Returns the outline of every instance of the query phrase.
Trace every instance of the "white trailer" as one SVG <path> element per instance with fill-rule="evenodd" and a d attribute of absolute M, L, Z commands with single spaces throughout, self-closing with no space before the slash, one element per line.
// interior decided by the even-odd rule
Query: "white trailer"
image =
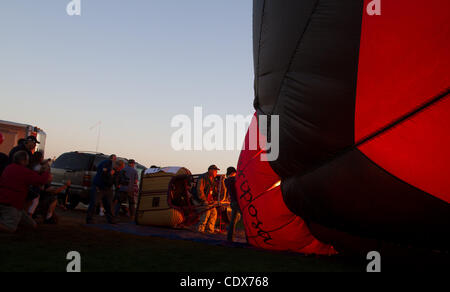
<path fill-rule="evenodd" d="M 41 129 L 37 127 L 29 125 L 23 124 L 7 121 L 0 120 L 0 132 L 4 138 L 4 142 L 0 146 L 0 152 L 7 154 L 10 152 L 13 147 L 17 146 L 19 140 L 25 138 L 29 136 L 35 136 L 40 143 L 36 146 L 36 151 L 45 151 L 46 133 Z"/>

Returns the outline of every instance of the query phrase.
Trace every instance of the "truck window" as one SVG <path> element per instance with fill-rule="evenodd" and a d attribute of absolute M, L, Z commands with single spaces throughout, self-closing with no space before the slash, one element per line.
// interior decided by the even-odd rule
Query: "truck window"
<path fill-rule="evenodd" d="M 52 164 L 52 168 L 69 170 L 76 171 L 89 170 L 91 161 L 91 156 L 85 154 L 79 153 L 66 153 L 62 155 Z"/>

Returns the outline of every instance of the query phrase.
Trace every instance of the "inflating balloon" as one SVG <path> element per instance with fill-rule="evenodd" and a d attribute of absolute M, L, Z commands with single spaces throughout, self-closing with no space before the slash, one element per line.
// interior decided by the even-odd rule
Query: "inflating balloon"
<path fill-rule="evenodd" d="M 243 150 L 239 162 L 238 190 L 249 242 L 261 248 L 296 251 L 304 253 L 334 254 L 333 245 L 339 245 L 340 238 L 332 236 L 332 230 L 354 236 L 448 251 L 450 223 L 450 100 L 449 96 L 450 80 L 450 24 L 449 20 L 450 2 L 446 0 L 423 1 L 411 0 L 382 1 L 381 15 L 367 13 L 369 1 L 339 0 L 254 0 L 255 107 L 258 115 L 280 115 L 279 156 L 275 162 L 261 162 L 261 150 Z"/>

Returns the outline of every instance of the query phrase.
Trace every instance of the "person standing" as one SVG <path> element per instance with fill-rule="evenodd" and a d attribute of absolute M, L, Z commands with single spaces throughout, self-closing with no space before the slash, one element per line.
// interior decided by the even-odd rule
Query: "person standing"
<path fill-rule="evenodd" d="M 137 170 L 135 168 L 136 164 L 135 160 L 129 160 L 128 165 L 120 172 L 119 179 L 119 185 L 120 185 L 117 202 L 115 206 L 114 215 L 117 216 L 120 210 L 121 203 L 128 201 L 129 205 L 129 209 L 131 221 L 134 221 L 135 215 L 136 195 L 138 191 L 138 182 L 139 178 Z"/>
<path fill-rule="evenodd" d="M 28 192 L 30 186 L 39 186 L 47 184 L 52 179 L 49 168 L 43 170 L 41 174 L 38 173 L 28 168 L 29 162 L 29 157 L 26 151 L 17 151 L 13 158 L 13 163 L 6 167 L 0 181 L 0 231 L 11 233 L 15 232 L 21 222 L 32 227 L 36 227 L 36 223 L 34 221 L 24 210 L 25 203 Z"/>
<path fill-rule="evenodd" d="M 199 177 L 197 184 L 197 192 L 198 200 L 208 209 L 202 213 L 198 227 L 199 232 L 215 233 L 215 227 L 217 219 L 217 208 L 211 207 L 215 202 L 214 196 L 218 196 L 218 191 L 216 186 L 215 179 L 220 169 L 216 165 L 212 165 L 208 168 L 208 172 Z"/>
<path fill-rule="evenodd" d="M 9 163 L 13 163 L 14 154 L 20 151 L 25 151 L 28 155 L 30 164 L 32 163 L 33 155 L 35 151 L 36 146 L 41 143 L 35 138 L 37 137 L 33 136 L 28 136 L 27 138 L 19 140 L 18 145 L 11 150 L 9 154 Z"/>
<path fill-rule="evenodd" d="M 93 218 L 98 204 L 102 201 L 105 213 L 108 223 L 113 224 L 115 223 L 113 219 L 111 207 L 113 197 L 112 186 L 108 183 L 112 180 L 111 178 L 115 172 L 113 168 L 114 164 L 117 159 L 117 155 L 111 155 L 108 159 L 100 163 L 97 168 L 97 172 L 92 185 L 90 193 L 90 201 L 87 213 L 86 224 L 94 224 Z"/>
<path fill-rule="evenodd" d="M 227 170 L 227 179 L 225 180 L 225 184 L 228 191 L 228 195 L 230 200 L 230 204 L 232 209 L 231 221 L 228 229 L 228 233 L 227 240 L 232 243 L 234 239 L 235 230 L 237 222 L 239 222 L 242 213 L 239 205 L 238 200 L 236 186 L 236 176 L 237 172 L 234 167 L 229 167 Z"/>

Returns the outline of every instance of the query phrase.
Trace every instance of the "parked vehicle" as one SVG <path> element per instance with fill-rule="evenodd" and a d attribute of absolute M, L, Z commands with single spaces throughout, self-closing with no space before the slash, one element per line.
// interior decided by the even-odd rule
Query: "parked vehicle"
<path fill-rule="evenodd" d="M 80 202 L 84 204 L 89 204 L 89 192 L 96 174 L 98 165 L 110 156 L 101 153 L 89 152 L 82 152 L 76 151 L 62 154 L 53 163 L 51 169 L 53 177 L 52 185 L 58 187 L 64 185 L 67 181 L 71 180 L 71 185 L 64 198 L 68 207 L 72 209 L 76 208 Z M 135 164 L 139 174 L 146 169 L 142 164 Z M 117 158 L 127 163 L 128 160 L 124 158 Z"/>
<path fill-rule="evenodd" d="M 25 124 L 23 124 L 7 121 L 0 120 L 0 133 L 2 133 L 4 140 L 2 144 L 0 144 L 0 152 L 7 154 L 17 145 L 19 140 L 25 138 L 29 136 L 35 136 L 40 143 L 36 146 L 36 151 L 40 151 L 44 152 L 45 148 L 46 137 L 46 133 L 41 129 L 37 127 Z"/>

